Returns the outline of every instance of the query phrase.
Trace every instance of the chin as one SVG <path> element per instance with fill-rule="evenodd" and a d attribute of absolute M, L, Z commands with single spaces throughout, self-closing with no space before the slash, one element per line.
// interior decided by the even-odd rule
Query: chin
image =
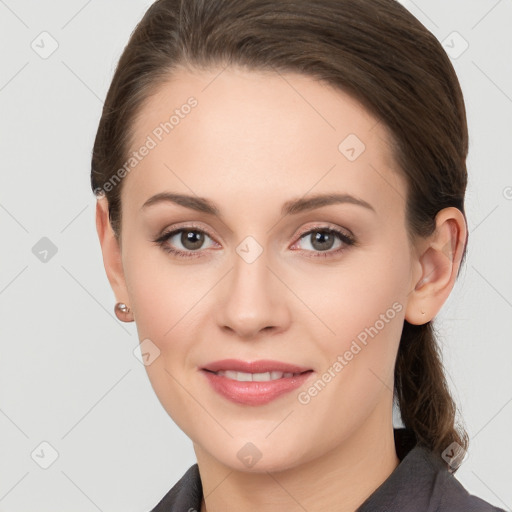
<path fill-rule="evenodd" d="M 304 462 L 300 456 L 300 450 L 293 447 L 288 447 L 279 451 L 277 446 L 268 440 L 262 440 L 261 443 L 244 440 L 230 440 L 229 445 L 225 446 L 221 453 L 215 453 L 218 449 L 219 445 L 215 446 L 214 450 L 209 452 L 211 456 L 218 460 L 220 463 L 236 471 L 251 473 L 262 473 L 283 471 L 297 466 Z M 226 458 L 226 454 L 234 454 Z"/>

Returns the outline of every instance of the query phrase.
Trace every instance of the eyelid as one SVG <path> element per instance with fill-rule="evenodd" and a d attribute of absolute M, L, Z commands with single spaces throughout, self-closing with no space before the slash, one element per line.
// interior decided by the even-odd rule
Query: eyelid
<path fill-rule="evenodd" d="M 346 228 L 340 227 L 334 224 L 327 222 L 321 222 L 300 230 L 295 236 L 296 237 L 300 238 L 311 231 L 316 230 L 325 230 L 330 229 L 341 232 L 343 234 L 348 238 L 354 239 L 354 236 L 351 231 Z"/>
<path fill-rule="evenodd" d="M 210 233 L 209 229 L 200 224 L 196 224 L 195 221 L 191 221 L 187 222 L 183 222 L 161 230 L 161 235 L 158 236 L 168 235 L 173 232 L 183 230 L 195 230 L 206 233 L 210 238 L 215 239 L 215 237 Z"/>

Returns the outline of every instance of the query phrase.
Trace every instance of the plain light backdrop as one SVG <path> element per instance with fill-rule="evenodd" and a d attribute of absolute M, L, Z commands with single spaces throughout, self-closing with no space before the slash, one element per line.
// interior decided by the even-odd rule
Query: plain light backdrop
<path fill-rule="evenodd" d="M 113 315 L 114 298 L 104 271 L 94 220 L 95 200 L 89 186 L 91 151 L 103 103 L 116 63 L 133 29 L 151 2 L 140 0 L 56 0 L 52 2 L 0 0 L 0 145 L 1 186 L 0 191 L 1 254 L 0 271 L 0 512 L 38 512 L 149 511 L 195 461 L 191 441 L 178 429 L 161 406 L 149 383 L 145 369 L 133 352 L 139 347 L 135 324 L 122 324 Z M 465 95 L 470 135 L 468 205 L 469 242 L 467 258 L 453 292 L 436 319 L 451 388 L 460 407 L 471 441 L 469 452 L 456 476 L 470 492 L 508 511 L 512 506 L 512 269 L 512 177 L 510 153 L 512 141 L 512 2 L 508 0 L 406 0 L 402 2 L 443 44 L 453 63 Z"/>

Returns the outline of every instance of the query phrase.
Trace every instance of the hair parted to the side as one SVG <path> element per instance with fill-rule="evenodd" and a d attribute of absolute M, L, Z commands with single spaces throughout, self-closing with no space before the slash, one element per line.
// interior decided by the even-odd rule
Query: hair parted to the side
<path fill-rule="evenodd" d="M 445 207 L 457 207 L 465 217 L 464 199 L 467 182 L 466 160 L 468 149 L 468 132 L 463 96 L 454 68 L 438 40 L 405 8 L 395 0 L 279 0 L 157 0 L 147 11 L 131 35 L 118 64 L 106 98 L 93 149 L 91 179 L 93 192 L 103 191 L 107 197 L 111 224 L 117 236 L 121 234 L 121 184 L 103 189 L 104 185 L 126 161 L 131 142 L 134 121 L 146 99 L 171 77 L 174 69 L 185 66 L 195 69 L 219 68 L 230 65 L 257 70 L 301 73 L 326 82 L 356 99 L 386 127 L 392 136 L 395 161 L 407 184 L 406 213 L 408 234 L 411 241 L 434 233 L 436 214 Z M 449 390 L 433 325 L 429 322 L 418 326 L 405 321 L 395 367 L 395 393 L 404 425 L 412 429 L 418 441 L 439 455 L 454 441 L 467 451 L 469 441 L 467 433 L 457 422 L 457 409 Z M 461 261 L 465 259 L 468 237 Z"/>

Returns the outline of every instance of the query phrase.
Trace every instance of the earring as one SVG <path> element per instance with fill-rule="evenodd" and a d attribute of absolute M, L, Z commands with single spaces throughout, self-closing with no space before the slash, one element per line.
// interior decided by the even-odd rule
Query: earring
<path fill-rule="evenodd" d="M 121 312 L 124 313 L 128 313 L 130 310 L 128 306 L 124 303 L 120 303 L 120 302 L 116 304 L 116 308 Z"/>
<path fill-rule="evenodd" d="M 119 320 L 125 322 L 129 322 L 133 321 L 133 317 L 129 318 L 126 318 L 130 315 L 131 311 L 129 307 L 124 303 L 120 302 L 117 302 L 114 309 L 116 315 Z"/>

